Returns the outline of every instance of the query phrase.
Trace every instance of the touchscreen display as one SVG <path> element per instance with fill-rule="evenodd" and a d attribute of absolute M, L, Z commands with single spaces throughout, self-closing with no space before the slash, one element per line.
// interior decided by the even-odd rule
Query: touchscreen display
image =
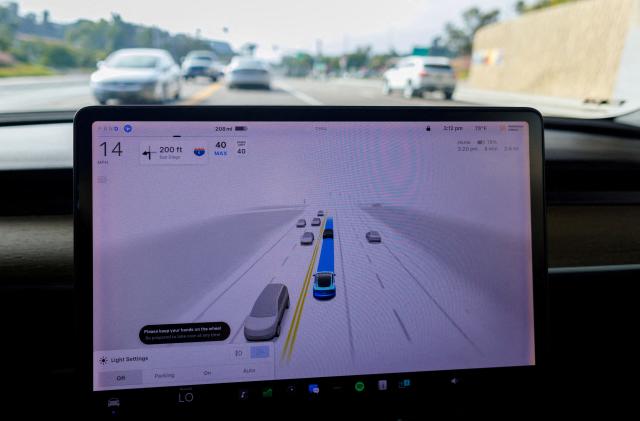
<path fill-rule="evenodd" d="M 531 221 L 528 130 L 527 122 L 164 122 L 104 121 L 92 125 L 93 281 L 93 388 L 103 390 L 336 376 L 534 365 Z"/>

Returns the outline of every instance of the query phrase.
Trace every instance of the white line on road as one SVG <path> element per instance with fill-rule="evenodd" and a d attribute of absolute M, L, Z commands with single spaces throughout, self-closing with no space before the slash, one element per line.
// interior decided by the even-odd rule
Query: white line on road
<path fill-rule="evenodd" d="M 411 338 L 405 326 L 400 317 L 395 309 L 393 309 L 393 312 L 396 318 L 399 323 L 404 334 L 409 342 L 411 342 Z"/>
<path fill-rule="evenodd" d="M 279 244 L 281 240 L 285 238 L 294 227 L 293 225 L 268 249 L 255 261 L 239 276 L 229 285 L 202 311 L 193 319 L 196 321 L 203 317 L 210 308 L 225 294 L 245 276 L 255 265 L 259 262 L 274 248 Z"/>
<path fill-rule="evenodd" d="M 354 362 L 355 360 L 355 350 L 353 340 L 352 324 L 349 304 L 347 290 L 347 285 L 344 262 L 343 251 L 341 236 L 339 235 L 337 236 L 340 254 L 340 265 L 342 272 L 342 279 L 344 292 L 346 312 L 348 327 L 349 340 L 351 361 Z M 337 220 L 339 225 L 342 221 L 338 219 L 338 215 L 336 211 L 335 218 Z"/>
<path fill-rule="evenodd" d="M 275 85 L 289 94 L 308 105 L 323 105 L 322 102 L 304 93 L 293 88 L 287 84 L 278 81 Z"/>
<path fill-rule="evenodd" d="M 458 331 L 471 345 L 478 353 L 483 354 L 479 347 L 475 343 L 465 332 L 458 323 L 456 323 L 452 317 L 442 306 L 427 289 L 418 279 L 391 250 L 386 244 L 382 245 L 388 250 L 389 254 L 393 257 L 416 284 L 429 298 L 443 314 L 449 321 Z"/>

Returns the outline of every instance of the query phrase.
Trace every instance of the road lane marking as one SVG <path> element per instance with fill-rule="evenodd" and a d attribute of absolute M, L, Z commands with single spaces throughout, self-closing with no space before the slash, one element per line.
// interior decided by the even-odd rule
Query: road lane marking
<path fill-rule="evenodd" d="M 285 356 L 289 362 L 290 360 L 294 343 L 297 335 L 297 331 L 303 308 L 310 282 L 311 276 L 312 275 L 319 247 L 320 241 L 316 241 L 313 253 L 304 279 L 303 286 L 298 298 L 293 316 L 281 355 L 281 360 L 284 360 Z M 324 221 L 320 231 L 321 233 L 325 226 Z"/>
<path fill-rule="evenodd" d="M 213 83 L 198 91 L 193 95 L 180 103 L 182 105 L 197 105 L 203 102 L 221 88 L 221 83 Z"/>
<path fill-rule="evenodd" d="M 312 257 L 311 263 L 309 267 L 309 271 L 306 277 L 305 288 L 305 294 L 303 295 L 301 305 L 293 332 L 293 336 L 290 343 L 287 357 L 287 361 L 290 361 L 292 356 L 293 348 L 297 338 L 297 334 L 304 306 L 308 292 L 309 286 L 313 277 L 314 269 L 318 254 L 319 246 L 320 242 L 317 241 L 316 248 Z"/>
<path fill-rule="evenodd" d="M 281 82 L 276 82 L 276 86 L 289 94 L 293 96 L 297 99 L 308 105 L 313 105 L 315 106 L 320 105 L 324 105 L 322 102 L 308 95 L 303 92 L 297 90 L 286 84 Z"/>
<path fill-rule="evenodd" d="M 395 309 L 393 309 L 393 312 L 403 331 L 408 341 L 411 342 L 411 338 L 406 328 L 399 315 Z"/>
<path fill-rule="evenodd" d="M 288 255 L 287 257 L 285 257 L 284 261 L 283 259 L 282 266 L 283 266 L 285 265 L 289 257 Z"/>
<path fill-rule="evenodd" d="M 372 264 L 372 261 L 369 255 L 367 254 L 366 256 L 370 264 Z"/>
<path fill-rule="evenodd" d="M 383 283 L 379 275 L 378 274 L 377 272 L 375 275 L 378 280 L 380 284 L 383 289 L 385 288 Z"/>
<path fill-rule="evenodd" d="M 218 295 L 198 316 L 193 319 L 196 321 L 203 317 L 206 312 L 224 295 L 244 277 L 249 271 L 271 251 L 278 244 L 282 241 L 285 237 L 295 226 L 291 226 L 278 240 L 255 261 L 239 276 Z"/>
<path fill-rule="evenodd" d="M 338 241 L 340 253 L 340 257 L 342 276 L 342 280 L 344 292 L 345 304 L 348 327 L 349 340 L 351 361 L 354 362 L 355 358 L 355 350 L 353 340 L 352 327 L 351 323 L 350 310 L 348 298 L 347 287 L 347 283 L 346 278 L 342 244 L 340 235 L 338 237 Z M 334 221 L 338 218 L 337 211 L 335 216 Z"/>
<path fill-rule="evenodd" d="M 477 352 L 483 355 L 482 351 L 475 343 L 454 320 L 447 312 L 432 295 L 427 289 L 417 278 L 391 250 L 386 244 L 383 244 L 390 254 L 399 264 L 417 285 L 437 307 L 449 321 L 470 344 Z"/>

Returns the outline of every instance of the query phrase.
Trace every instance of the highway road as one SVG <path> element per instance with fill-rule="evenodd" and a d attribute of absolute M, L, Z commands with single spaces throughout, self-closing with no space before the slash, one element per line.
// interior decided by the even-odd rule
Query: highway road
<path fill-rule="evenodd" d="M 223 82 L 211 83 L 204 79 L 183 83 L 181 98 L 176 104 L 199 105 L 390 105 L 454 105 L 455 101 L 443 101 L 437 92 L 424 98 L 405 99 L 398 93 L 388 96 L 382 95 L 381 82 L 377 80 L 345 79 L 320 80 L 276 78 L 272 90 L 238 89 L 228 89 Z M 84 106 L 98 104 L 91 95 L 88 75 L 68 75 L 68 76 L 34 77 L 0 79 L 0 113 L 51 110 L 75 110 Z"/>
<path fill-rule="evenodd" d="M 225 343 L 240 344 L 248 342 L 244 336 L 243 324 L 257 297 L 267 284 L 276 282 L 287 285 L 291 303 L 282 320 L 280 337 L 274 338 L 276 378 L 306 377 L 444 369 L 522 364 L 529 356 L 525 308 L 520 305 L 522 293 L 509 274 L 493 270 L 502 258 L 509 259 L 512 244 L 498 233 L 476 236 L 471 227 L 439 217 L 429 217 L 416 210 L 386 205 L 363 205 L 347 201 L 329 206 L 296 206 L 268 209 L 213 219 L 208 225 L 174 231 L 166 237 L 155 237 L 132 243 L 105 255 L 102 262 L 112 267 L 114 277 L 153 281 L 131 283 L 125 288 L 104 290 L 106 306 L 117 307 L 122 311 L 110 313 L 111 323 L 103 328 L 97 346 L 103 349 L 131 349 L 139 347 L 137 334 L 140 327 L 150 323 L 182 323 L 224 321 L 231 327 L 231 333 Z M 336 295 L 332 300 L 317 300 L 312 296 L 313 274 L 317 271 L 323 227 L 312 227 L 309 223 L 320 209 L 334 219 Z M 147 261 L 132 260 L 133 250 L 142 248 L 153 251 Z M 368 243 L 364 235 L 370 230 L 378 230 L 382 236 L 382 243 Z M 300 245 L 300 237 L 305 230 L 313 232 L 316 240 L 309 246 Z M 306 218 L 306 228 L 294 226 L 298 218 Z"/>
<path fill-rule="evenodd" d="M 246 343 L 243 332 L 243 322 L 260 292 L 268 283 L 277 282 L 287 285 L 292 303 L 282 319 L 281 336 L 273 340 L 276 352 L 276 378 L 340 375 L 418 370 L 433 370 L 523 363 L 528 353 L 522 309 L 509 303 L 503 296 L 510 294 L 507 277 L 495 273 L 492 279 L 484 276 L 493 264 L 488 253 L 480 252 L 476 276 L 466 271 L 464 262 L 455 266 L 443 259 L 452 245 L 443 244 L 443 231 L 451 228 L 453 242 L 467 227 L 445 225 L 445 230 L 436 228 L 447 222 L 433 220 L 429 229 L 435 238 L 423 240 L 429 251 L 416 244 L 410 233 L 396 224 L 403 219 L 405 224 L 413 222 L 404 210 L 372 208 L 348 204 L 338 204 L 324 211 L 335 220 L 335 247 L 336 297 L 328 301 L 314 299 L 312 293 L 313 277 L 319 258 L 321 227 L 294 228 L 297 217 L 303 217 L 309 222 L 317 210 L 308 206 L 279 231 L 274 231 L 268 242 L 233 274 L 181 317 L 182 322 L 225 320 L 231 327 L 230 343 Z M 365 233 L 373 228 L 382 233 L 383 241 L 379 244 L 367 243 Z M 478 243 L 456 244 L 458 255 L 473 255 Z M 316 239 L 312 246 L 300 246 L 300 237 L 305 230 L 314 232 Z M 500 245 L 502 252 L 507 253 L 510 245 L 497 238 L 493 245 Z"/>

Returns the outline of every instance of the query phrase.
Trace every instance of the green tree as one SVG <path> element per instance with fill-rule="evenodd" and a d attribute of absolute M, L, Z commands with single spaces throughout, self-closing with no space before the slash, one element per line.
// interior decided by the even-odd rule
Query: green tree
<path fill-rule="evenodd" d="M 559 5 L 565 3 L 573 2 L 578 0 L 535 0 L 532 4 L 528 4 L 526 0 L 518 0 L 515 5 L 515 9 L 518 14 L 523 14 L 532 11 L 542 9 Z"/>
<path fill-rule="evenodd" d="M 498 21 L 500 13 L 499 9 L 496 9 L 485 12 L 476 7 L 473 7 L 463 12 L 462 16 L 463 26 L 458 26 L 450 22 L 446 24 L 445 29 L 446 47 L 451 51 L 457 55 L 467 55 L 471 54 L 473 38 L 476 32 L 482 27 Z"/>
<path fill-rule="evenodd" d="M 385 69 L 388 65 L 391 59 L 398 57 L 398 53 L 392 50 L 388 53 L 382 54 L 377 54 L 370 57 L 368 67 L 371 69 L 380 71 Z"/>
<path fill-rule="evenodd" d="M 368 64 L 369 58 L 371 51 L 371 46 L 366 46 L 364 47 L 358 47 L 355 52 L 346 55 L 347 63 L 347 69 L 357 69 L 362 67 Z"/>
<path fill-rule="evenodd" d="M 294 55 L 287 55 L 282 58 L 281 64 L 285 69 L 287 76 L 301 77 L 306 76 L 311 72 L 314 62 L 314 58 L 310 54 L 303 52 L 299 52 Z"/>
<path fill-rule="evenodd" d="M 0 51 L 8 51 L 12 45 L 18 24 L 16 12 L 17 12 L 17 6 L 15 3 L 8 6 L 0 6 Z"/>
<path fill-rule="evenodd" d="M 56 68 L 72 68 L 77 66 L 77 53 L 69 47 L 64 45 L 53 44 L 45 46 L 41 59 L 41 64 Z"/>

